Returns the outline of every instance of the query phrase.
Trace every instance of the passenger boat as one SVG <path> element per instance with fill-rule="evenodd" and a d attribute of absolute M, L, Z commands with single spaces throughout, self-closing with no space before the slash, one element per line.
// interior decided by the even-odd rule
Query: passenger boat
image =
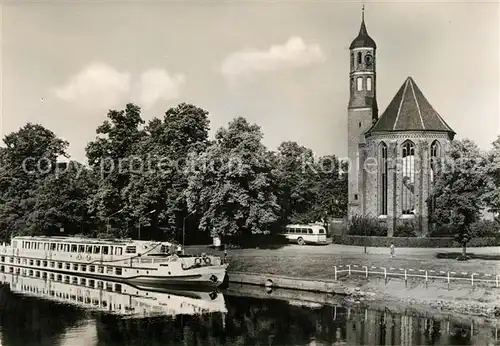
<path fill-rule="evenodd" d="M 109 281 L 83 277 L 75 275 L 61 274 L 43 270 L 23 268 L 5 265 L 0 265 L 0 283 L 9 285 L 12 293 L 76 306 L 95 311 L 99 311 L 127 318 L 140 318 L 158 316 L 193 315 L 216 312 L 227 313 L 224 297 L 221 293 L 214 291 L 201 292 L 170 289 L 142 289 L 127 283 Z"/>
<path fill-rule="evenodd" d="M 127 239 L 101 239 L 70 237 L 44 237 L 19 236 L 11 238 L 11 244 L 1 244 L 0 249 L 0 264 L 7 264 L 18 267 L 56 272 L 64 274 L 75 274 L 130 282 L 139 285 L 170 285 L 203 286 L 218 287 L 223 283 L 226 277 L 227 264 L 222 261 L 220 257 L 203 255 L 199 256 L 178 254 L 173 244 L 168 242 L 142 241 Z"/>

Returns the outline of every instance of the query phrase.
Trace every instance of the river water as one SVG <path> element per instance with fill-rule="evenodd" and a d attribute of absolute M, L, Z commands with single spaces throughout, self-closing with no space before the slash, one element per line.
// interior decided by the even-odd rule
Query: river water
<path fill-rule="evenodd" d="M 440 320 L 429 316 L 393 313 L 388 310 L 377 311 L 359 307 L 344 308 L 336 305 L 335 300 L 324 296 L 288 291 L 267 292 L 260 288 L 245 286 L 230 287 L 227 293 L 197 292 L 163 289 L 159 290 L 100 281 L 86 278 L 38 272 L 31 272 L 24 275 L 17 275 L 2 273 L 0 277 L 0 344 L 7 346 L 45 345 L 49 346 L 138 345 L 365 345 L 498 345 L 498 330 L 493 327 L 475 325 L 467 321 L 457 322 L 450 318 Z"/>

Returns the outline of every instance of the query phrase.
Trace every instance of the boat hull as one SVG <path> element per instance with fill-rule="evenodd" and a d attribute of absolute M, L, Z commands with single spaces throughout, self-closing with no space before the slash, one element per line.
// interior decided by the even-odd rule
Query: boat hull
<path fill-rule="evenodd" d="M 211 287 L 219 287 L 225 282 L 227 265 L 222 265 L 218 266 L 204 267 L 203 268 L 188 270 L 184 275 L 170 276 L 162 276 L 142 275 L 131 277 L 125 280 L 138 285 L 169 286 L 175 285 L 177 286 L 194 287 L 198 286 Z"/>

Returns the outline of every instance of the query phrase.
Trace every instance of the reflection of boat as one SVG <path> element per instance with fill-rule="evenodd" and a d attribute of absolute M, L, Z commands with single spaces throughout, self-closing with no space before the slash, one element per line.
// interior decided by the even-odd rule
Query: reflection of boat
<path fill-rule="evenodd" d="M 0 274 L 0 282 L 9 284 L 11 292 L 78 306 L 89 309 L 103 311 L 113 314 L 134 317 L 143 317 L 163 315 L 190 315 L 215 312 L 227 312 L 223 295 L 214 291 L 199 292 L 191 291 L 183 291 L 175 289 L 163 289 L 149 290 L 144 287 L 138 287 L 128 283 L 108 281 L 80 276 L 63 274 L 23 268 L 15 268 L 15 274 L 9 272 L 11 267 L 6 266 L 6 272 Z"/>
<path fill-rule="evenodd" d="M 214 256 L 196 256 L 179 254 L 179 247 L 167 242 L 135 241 L 130 239 L 120 240 L 113 240 L 70 237 L 33 237 L 23 236 L 12 238 L 11 244 L 0 245 L 0 264 L 4 263 L 12 266 L 77 275 L 91 276 L 97 278 L 125 281 L 139 284 L 158 285 L 177 285 L 220 286 L 226 277 L 227 264 L 223 264 L 220 257 Z"/>

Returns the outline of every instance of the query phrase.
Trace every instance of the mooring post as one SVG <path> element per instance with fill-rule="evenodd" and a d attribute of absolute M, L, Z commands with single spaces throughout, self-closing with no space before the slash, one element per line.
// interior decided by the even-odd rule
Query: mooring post
<path fill-rule="evenodd" d="M 472 273 L 471 276 L 471 285 L 474 286 L 474 273 Z"/>
<path fill-rule="evenodd" d="M 404 276 L 406 282 L 407 280 L 407 271 L 405 268 L 404 272 Z"/>
<path fill-rule="evenodd" d="M 386 282 L 387 278 L 387 269 L 384 267 L 382 268 L 384 272 L 384 279 Z"/>
<path fill-rule="evenodd" d="M 368 277 L 368 266 L 365 266 L 365 275 L 367 279 Z"/>
<path fill-rule="evenodd" d="M 351 265 L 349 265 L 351 264 L 347 265 L 348 269 L 348 275 L 350 278 L 351 274 Z"/>
<path fill-rule="evenodd" d="M 425 281 L 427 284 L 428 278 L 428 271 L 425 271 Z"/>
<path fill-rule="evenodd" d="M 337 266 L 334 266 L 334 279 L 337 280 Z"/>

